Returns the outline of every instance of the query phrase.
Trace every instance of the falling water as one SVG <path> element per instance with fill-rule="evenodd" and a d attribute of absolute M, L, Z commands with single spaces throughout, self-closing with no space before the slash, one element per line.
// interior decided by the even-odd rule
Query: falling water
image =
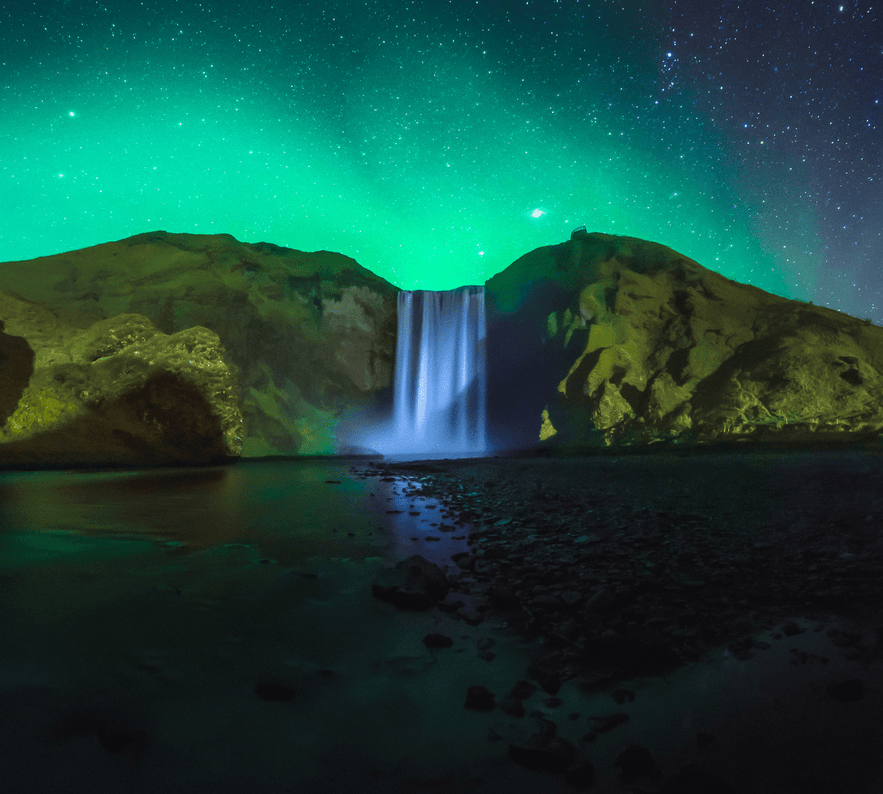
<path fill-rule="evenodd" d="M 392 413 L 384 420 L 371 422 L 370 426 L 356 424 L 346 433 L 347 449 L 378 452 L 389 457 L 471 457 L 487 454 L 486 421 L 486 353 L 485 297 L 484 286 L 466 286 L 451 291 L 400 291 L 397 302 L 398 327 Z"/>
<path fill-rule="evenodd" d="M 486 451 L 486 432 L 485 319 L 483 286 L 466 286 L 452 291 L 401 291 L 398 296 L 398 335 L 394 381 L 392 421 L 366 436 L 362 442 L 385 455 L 398 456 L 415 455 L 461 457 L 481 455 Z"/>

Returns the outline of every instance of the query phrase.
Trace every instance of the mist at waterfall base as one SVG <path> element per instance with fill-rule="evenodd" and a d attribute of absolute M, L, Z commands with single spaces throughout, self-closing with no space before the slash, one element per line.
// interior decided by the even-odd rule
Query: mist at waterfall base
<path fill-rule="evenodd" d="M 486 404 L 486 343 L 485 292 L 483 286 L 466 286 L 448 291 L 401 291 L 397 297 L 398 328 L 391 417 L 362 433 L 358 444 L 391 458 L 420 459 L 434 458 L 479 457 L 487 453 Z"/>

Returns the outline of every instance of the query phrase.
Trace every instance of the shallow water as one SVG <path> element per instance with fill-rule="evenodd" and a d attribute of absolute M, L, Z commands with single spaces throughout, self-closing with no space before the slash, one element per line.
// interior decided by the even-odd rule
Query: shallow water
<path fill-rule="evenodd" d="M 454 573 L 447 557 L 466 547 L 467 524 L 442 534 L 433 526 L 448 516 L 444 498 L 424 498 L 413 480 L 362 476 L 363 463 L 315 460 L 251 463 L 213 469 L 136 472 L 4 473 L 0 484 L 0 778 L 15 792 L 90 791 L 435 792 L 475 791 L 490 794 L 571 791 L 562 777 L 522 769 L 507 758 L 507 740 L 526 728 L 526 719 L 463 710 L 467 687 L 480 683 L 502 698 L 543 649 L 495 625 L 470 626 L 434 609 L 421 614 L 401 611 L 372 597 L 370 583 L 380 568 L 418 552 Z M 781 782 L 802 772 L 828 791 L 872 792 L 880 779 L 868 760 L 882 747 L 883 679 L 879 662 L 867 669 L 841 660 L 824 635 L 804 621 L 806 634 L 778 640 L 743 663 L 722 652 L 663 677 L 616 683 L 636 690 L 636 701 L 617 706 L 606 687 L 587 693 L 570 681 L 561 688 L 562 705 L 548 705 L 541 690 L 524 705 L 549 717 L 597 765 L 595 792 L 631 791 L 615 775 L 614 758 L 633 740 L 648 747 L 667 776 L 696 760 L 747 792 L 812 791 L 810 781 L 786 789 Z M 841 703 L 824 695 L 827 682 L 861 676 L 872 688 L 861 702 Z M 579 742 L 593 724 L 588 717 L 625 710 L 631 721 L 588 744 Z M 291 701 L 270 701 L 256 696 L 257 685 L 282 684 L 295 692 Z M 432 652 L 421 643 L 430 631 L 452 636 L 454 647 Z M 791 664 L 793 647 L 827 656 L 828 663 Z M 100 743 L 100 729 L 131 739 L 115 750 Z M 718 740 L 701 752 L 696 749 L 695 731 L 713 733 Z M 492 661 L 481 658 L 479 641 L 494 640 Z"/>

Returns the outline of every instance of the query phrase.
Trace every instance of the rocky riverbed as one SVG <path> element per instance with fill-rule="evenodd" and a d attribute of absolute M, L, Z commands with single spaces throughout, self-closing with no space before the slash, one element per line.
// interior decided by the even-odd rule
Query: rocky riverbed
<path fill-rule="evenodd" d="M 450 591 L 437 607 L 474 625 L 484 621 L 541 639 L 548 652 L 525 672 L 525 686 L 541 688 L 553 699 L 564 682 L 574 680 L 588 690 L 639 676 L 666 672 L 698 660 L 716 649 L 745 661 L 770 648 L 769 640 L 806 632 L 797 619 L 823 622 L 828 639 L 850 661 L 871 665 L 883 648 L 883 456 L 866 447 L 835 450 L 600 456 L 564 459 L 524 458 L 367 464 L 360 475 L 409 477 L 415 495 L 431 495 L 443 503 L 434 531 L 456 532 L 459 524 L 470 524 L 469 551 L 452 555 L 459 572 L 448 576 Z M 543 727 L 528 745 L 509 750 L 531 766 L 563 772 L 573 758 L 572 748 L 555 741 L 554 725 Z M 480 687 L 469 693 L 474 708 L 499 708 L 516 717 L 524 715 L 520 694 L 514 690 L 498 701 Z M 867 690 L 861 677 L 829 684 L 827 696 L 845 702 L 861 699 Z M 624 758 L 623 775 L 644 775 L 640 747 Z M 584 741 L 616 726 L 615 715 L 613 724 L 600 724 Z M 819 661 L 795 650 L 793 664 Z M 570 768 L 567 779 L 579 787 L 580 769 Z M 624 689 L 617 692 L 622 704 L 635 694 Z"/>

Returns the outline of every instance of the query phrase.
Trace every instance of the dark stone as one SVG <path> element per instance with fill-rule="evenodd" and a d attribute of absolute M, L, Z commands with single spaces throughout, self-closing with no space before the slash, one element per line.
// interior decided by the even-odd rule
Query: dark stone
<path fill-rule="evenodd" d="M 537 674 L 537 680 L 541 688 L 550 695 L 555 695 L 559 692 L 561 685 L 561 677 L 555 672 L 544 670 L 540 670 Z"/>
<path fill-rule="evenodd" d="M 616 602 L 616 597 L 608 588 L 602 588 L 589 599 L 584 607 L 587 614 L 609 614 L 613 609 Z"/>
<path fill-rule="evenodd" d="M 486 687 L 479 685 L 475 685 L 468 688 L 466 700 L 464 704 L 464 708 L 478 711 L 492 711 L 496 705 L 494 696 Z"/>
<path fill-rule="evenodd" d="M 644 747 L 631 743 L 617 758 L 615 765 L 621 769 L 620 780 L 625 783 L 631 783 L 641 778 L 652 774 L 657 767 L 649 751 Z"/>
<path fill-rule="evenodd" d="M 635 699 L 636 693 L 632 690 L 620 688 L 615 690 L 611 695 L 615 701 L 615 702 L 621 705 L 627 701 L 632 703 Z"/>
<path fill-rule="evenodd" d="M 613 713 L 615 714 L 597 717 L 589 717 L 589 719 L 598 723 L 595 730 L 597 732 L 607 732 L 618 726 L 630 720 L 629 714 L 623 713 Z"/>
<path fill-rule="evenodd" d="M 429 648 L 448 648 L 452 646 L 453 642 L 452 638 L 438 633 L 430 633 L 425 636 L 422 641 L 425 646 Z"/>
<path fill-rule="evenodd" d="M 786 636 L 794 636 L 805 632 L 807 630 L 799 626 L 796 622 L 792 620 L 782 625 L 781 629 Z"/>
<path fill-rule="evenodd" d="M 375 597 L 389 602 L 401 609 L 420 611 L 428 609 L 436 602 L 445 598 L 449 592 L 450 586 L 447 577 L 441 568 L 418 554 L 401 561 L 394 566 L 386 568 L 377 575 L 372 586 L 372 592 Z"/>
<path fill-rule="evenodd" d="M 515 697 L 512 693 L 507 693 L 498 704 L 499 708 L 505 713 L 515 717 L 523 717 L 525 713 L 525 709 L 521 701 Z"/>
<path fill-rule="evenodd" d="M 537 690 L 537 686 L 529 681 L 519 679 L 513 687 L 511 691 L 512 696 L 520 700 L 526 699 L 532 696 Z"/>
<path fill-rule="evenodd" d="M 454 612 L 465 606 L 465 602 L 459 599 L 446 599 L 435 604 L 441 611 L 449 613 Z"/>
<path fill-rule="evenodd" d="M 520 765 L 538 771 L 557 773 L 563 773 L 572 765 L 576 754 L 576 747 L 570 742 L 562 737 L 552 736 L 530 735 L 524 739 L 509 743 L 509 757 Z"/>
<path fill-rule="evenodd" d="M 490 592 L 493 608 L 503 610 L 518 608 L 519 604 L 519 599 L 514 589 L 509 586 L 504 585 L 491 588 Z"/>
<path fill-rule="evenodd" d="M 530 715 L 530 721 L 534 728 L 533 735 L 545 738 L 550 738 L 556 736 L 557 732 L 557 725 L 554 721 L 547 719 L 544 713 L 538 710 L 534 710 Z"/>
<path fill-rule="evenodd" d="M 467 625 L 476 626 L 480 624 L 484 619 L 484 615 L 475 609 L 469 608 L 462 608 L 457 611 L 457 613 L 462 621 L 463 620 Z"/>

